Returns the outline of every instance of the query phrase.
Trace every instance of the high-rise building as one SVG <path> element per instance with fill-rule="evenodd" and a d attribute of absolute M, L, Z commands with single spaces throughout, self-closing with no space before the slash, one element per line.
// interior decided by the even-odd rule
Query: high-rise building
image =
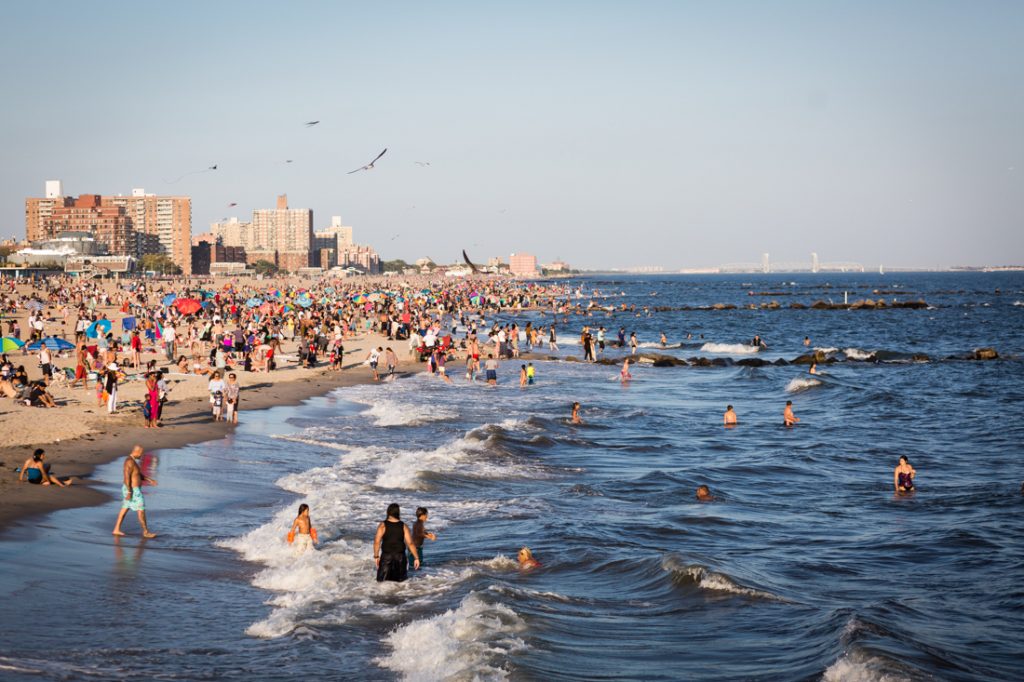
<path fill-rule="evenodd" d="M 523 253 L 513 253 L 510 257 L 509 267 L 511 274 L 518 276 L 534 276 L 538 275 L 537 259 L 534 255 Z"/>
<path fill-rule="evenodd" d="M 286 195 L 278 196 L 276 209 L 254 209 L 251 233 L 251 252 L 276 252 L 278 266 L 292 272 L 311 265 L 313 245 L 313 213 L 311 209 L 289 209 Z"/>
<path fill-rule="evenodd" d="M 819 273 L 820 269 L 818 254 L 815 252 L 811 252 L 811 269 L 812 273 Z"/>
<path fill-rule="evenodd" d="M 191 272 L 191 201 L 189 197 L 179 196 L 159 196 L 148 194 L 142 189 L 133 189 L 131 196 L 112 196 L 82 195 L 82 197 L 98 197 L 98 207 L 122 209 L 130 227 L 140 236 L 138 243 L 139 255 L 150 253 L 164 253 L 187 274 Z M 54 224 L 54 210 L 60 208 L 73 208 L 79 200 L 63 196 L 63 186 L 60 180 L 48 180 L 45 185 L 45 198 L 30 197 L 26 199 L 26 236 L 29 242 L 52 238 L 63 229 Z M 61 213 L 61 220 L 65 223 L 72 218 L 68 213 Z M 77 212 L 75 220 L 80 220 L 87 213 Z M 117 254 L 117 245 L 110 244 L 111 252 Z"/>
<path fill-rule="evenodd" d="M 769 253 L 763 253 L 762 258 L 762 272 L 766 274 L 771 273 L 770 264 Z"/>
<path fill-rule="evenodd" d="M 159 246 L 156 252 L 165 254 L 187 274 L 191 274 L 191 198 L 183 196 L 160 196 L 152 194 L 146 194 L 144 189 L 134 188 L 131 196 L 102 196 L 103 205 L 123 207 L 132 220 L 136 232 L 154 237 L 158 240 Z"/>
<path fill-rule="evenodd" d="M 210 232 L 214 237 L 219 239 L 225 246 L 236 246 L 251 249 L 253 248 L 252 235 L 252 222 L 240 222 L 237 217 L 232 217 L 230 220 L 214 223 L 210 225 Z"/>
<path fill-rule="evenodd" d="M 122 207 L 102 206 L 101 197 L 97 195 L 82 195 L 75 200 L 66 201 L 65 205 L 53 207 L 51 216 L 45 225 L 46 236 L 42 239 L 52 240 L 64 232 L 91 233 L 96 240 L 105 245 L 111 255 L 138 257 L 140 245 L 131 221 Z"/>

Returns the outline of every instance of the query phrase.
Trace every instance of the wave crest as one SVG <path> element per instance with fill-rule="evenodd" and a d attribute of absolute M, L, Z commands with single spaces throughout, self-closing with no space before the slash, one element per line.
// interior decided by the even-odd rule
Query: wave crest
<path fill-rule="evenodd" d="M 710 353 L 729 354 L 754 354 L 760 351 L 760 347 L 746 344 L 728 344 L 708 342 L 699 347 L 701 351 Z"/>

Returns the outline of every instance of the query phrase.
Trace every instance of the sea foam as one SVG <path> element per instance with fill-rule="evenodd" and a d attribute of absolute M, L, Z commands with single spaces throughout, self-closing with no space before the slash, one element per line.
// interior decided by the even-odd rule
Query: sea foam
<path fill-rule="evenodd" d="M 382 667 L 400 674 L 404 680 L 421 681 L 448 679 L 489 680 L 503 680 L 508 678 L 507 660 L 511 652 L 525 649 L 526 645 L 517 635 L 526 629 L 526 624 L 513 610 L 500 603 L 489 604 L 477 593 L 473 592 L 463 599 L 457 608 L 432 617 L 414 621 L 398 628 L 385 638 L 385 643 L 391 647 L 392 653 L 375 661 Z"/>
<path fill-rule="evenodd" d="M 708 353 L 729 354 L 753 354 L 759 352 L 760 347 L 746 344 L 728 344 L 708 342 L 701 346 L 700 350 Z"/>
<path fill-rule="evenodd" d="M 818 379 L 806 377 L 798 377 L 791 380 L 787 385 L 785 390 L 789 393 L 795 393 L 804 391 L 822 385 L 822 382 Z"/>

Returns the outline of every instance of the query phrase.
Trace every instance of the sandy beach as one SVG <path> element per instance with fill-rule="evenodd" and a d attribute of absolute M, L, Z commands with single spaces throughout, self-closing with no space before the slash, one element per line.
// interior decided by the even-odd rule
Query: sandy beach
<path fill-rule="evenodd" d="M 54 381 L 49 388 L 58 408 L 30 407 L 5 397 L 0 403 L 0 431 L 5 435 L 0 454 L 0 529 L 17 519 L 65 508 L 102 504 L 108 497 L 89 486 L 89 477 L 95 467 L 126 454 L 136 442 L 151 450 L 173 448 L 223 437 L 235 428 L 224 422 L 213 422 L 209 407 L 208 376 L 180 373 L 175 365 L 168 365 L 161 349 L 147 344 L 142 353 L 143 364 L 154 358 L 168 370 L 169 402 L 164 407 L 163 428 L 147 429 L 140 408 L 146 386 L 140 373 L 128 370 L 128 380 L 119 386 L 119 409 L 114 415 L 108 415 L 105 407 L 98 404 L 94 381 L 85 389 Z M 413 368 L 405 341 L 393 341 L 368 331 L 346 340 L 344 370 L 332 371 L 323 366 L 302 369 L 297 360 L 295 340 L 284 342 L 278 368 L 270 372 L 236 372 L 241 389 L 239 420 L 252 419 L 252 412 L 270 407 L 295 404 L 340 387 L 372 381 L 372 373 L 362 363 L 371 347 L 392 346 L 400 358 L 399 370 Z M 69 488 L 19 483 L 17 470 L 38 447 L 44 448 L 55 476 L 75 479 Z M 74 314 L 65 325 L 57 308 L 47 310 L 47 333 L 73 341 Z M 35 350 L 24 354 L 19 350 L 7 354 L 15 365 L 24 365 L 31 380 L 41 377 Z M 55 366 L 75 368 L 74 351 L 54 355 Z M 122 317 L 114 306 L 100 306 L 96 310 L 114 320 Z M 23 329 L 27 329 L 27 311 L 15 317 Z M 18 286 L 19 293 L 28 293 L 28 287 Z M 4 317 L 5 327 L 12 316 Z"/>

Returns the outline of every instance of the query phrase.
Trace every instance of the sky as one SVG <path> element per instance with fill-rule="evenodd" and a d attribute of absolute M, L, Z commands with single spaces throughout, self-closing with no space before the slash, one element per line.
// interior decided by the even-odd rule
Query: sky
<path fill-rule="evenodd" d="M 456 261 L 464 248 L 475 261 L 522 251 L 583 268 L 658 266 L 670 269 L 756 261 L 767 251 L 774 261 L 853 261 L 874 268 L 1024 263 L 1024 2 L 1008 1 L 662 2 L 116 2 L 9 2 L 0 25 L 0 236 L 24 236 L 24 198 L 43 195 L 45 180 L 62 179 L 66 194 L 128 194 L 134 189 L 192 197 L 193 234 L 208 232 L 210 222 L 275 206 L 276 195 L 287 193 L 291 208 L 312 208 L 317 229 L 337 215 L 385 259 Z M 386 148 L 373 171 L 349 174 Z"/>

